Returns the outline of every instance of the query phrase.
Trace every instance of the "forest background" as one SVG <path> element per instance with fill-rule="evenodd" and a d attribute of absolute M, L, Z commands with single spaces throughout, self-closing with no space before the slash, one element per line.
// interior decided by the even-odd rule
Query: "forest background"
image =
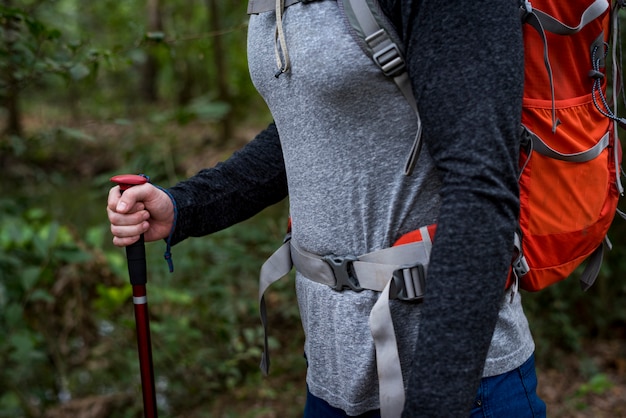
<path fill-rule="evenodd" d="M 131 294 L 123 250 L 112 246 L 104 208 L 112 174 L 147 173 L 156 184 L 170 185 L 220 161 L 245 144 L 271 120 L 268 111 L 250 83 L 246 61 L 246 1 L 149 0 L 101 1 L 59 0 L 1 0 L 0 5 L 0 191 L 0 418 L 69 417 L 90 418 L 143 416 Z M 257 307 L 257 273 L 262 262 L 282 240 L 287 212 L 285 201 L 242 224 L 205 238 L 187 240 L 174 248 L 175 273 L 169 274 L 160 242 L 148 246 L 149 292 L 154 363 L 160 416 L 173 417 L 298 417 L 304 402 L 303 338 L 291 277 L 272 290 L 269 298 L 274 358 L 272 375 L 263 379 L 258 368 L 262 336 Z M 584 294 L 572 279 L 537 294 L 525 294 L 525 305 L 536 341 L 541 393 L 553 417 L 626 417 L 626 221 L 616 220 L 610 234 L 614 245 L 593 288 Z"/>

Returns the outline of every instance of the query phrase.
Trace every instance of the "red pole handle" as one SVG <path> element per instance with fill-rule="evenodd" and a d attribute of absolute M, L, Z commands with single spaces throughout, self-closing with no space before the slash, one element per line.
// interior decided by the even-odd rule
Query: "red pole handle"
<path fill-rule="evenodd" d="M 157 412 L 150 332 L 146 287 L 147 277 L 146 259 L 143 233 L 138 241 L 126 247 L 129 276 L 132 288 L 137 337 L 143 400 L 145 418 L 157 418 Z M 111 177 L 111 181 L 118 184 L 122 193 L 131 187 L 147 183 L 148 179 L 143 176 L 127 174 Z"/>

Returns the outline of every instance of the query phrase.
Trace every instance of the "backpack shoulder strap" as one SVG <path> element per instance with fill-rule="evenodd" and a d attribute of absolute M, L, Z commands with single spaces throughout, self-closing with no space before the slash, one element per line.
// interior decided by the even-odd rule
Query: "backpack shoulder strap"
<path fill-rule="evenodd" d="M 413 109 L 417 119 L 417 132 L 405 166 L 405 175 L 411 175 L 422 147 L 421 135 L 422 131 L 421 121 L 409 77 L 407 72 L 403 46 L 390 22 L 381 10 L 376 0 L 338 0 L 338 4 L 342 10 L 353 35 L 364 50 L 382 71 L 384 75 L 392 79 Z"/>

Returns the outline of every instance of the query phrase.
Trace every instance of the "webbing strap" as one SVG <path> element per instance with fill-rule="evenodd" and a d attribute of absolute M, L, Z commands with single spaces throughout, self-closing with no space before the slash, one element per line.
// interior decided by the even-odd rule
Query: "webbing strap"
<path fill-rule="evenodd" d="M 259 289 L 259 305 L 261 321 L 264 331 L 264 349 L 262 355 L 260 367 L 262 371 L 266 376 L 269 372 L 270 362 L 268 346 L 268 333 L 267 310 L 264 295 L 269 286 L 288 274 L 291 270 L 293 266 L 290 253 L 290 243 L 288 238 L 284 242 L 263 265 L 260 272 Z"/>
<path fill-rule="evenodd" d="M 551 65 L 549 59 L 547 40 L 542 23 L 537 14 L 537 10 L 534 9 L 526 15 L 527 23 L 531 25 L 535 29 L 542 39 L 543 47 L 544 64 L 548 74 L 551 96 L 552 122 L 552 131 L 555 132 L 559 122 L 556 116 L 555 98 L 553 76 Z"/>
<path fill-rule="evenodd" d="M 621 58 L 618 59 L 617 52 L 617 46 L 621 44 L 618 8 L 624 7 L 622 1 L 617 1 L 612 11 L 612 20 L 611 24 L 612 32 L 612 83 L 613 87 L 612 91 L 613 97 L 613 108 L 615 112 L 617 112 L 618 106 L 618 98 L 623 92 L 620 90 L 624 87 L 620 84 L 621 70 L 620 66 Z M 614 148 L 614 159 L 616 170 L 616 185 L 620 195 L 623 195 L 624 191 L 620 176 L 620 168 L 621 146 L 618 134 L 618 123 L 613 123 L 613 129 L 615 145 Z M 617 213 L 621 215 L 620 211 L 617 209 Z"/>
<path fill-rule="evenodd" d="M 369 318 L 369 323 L 376 351 L 376 361 L 379 384 L 379 391 L 381 418 L 396 418 L 401 416 L 405 402 L 405 393 L 403 379 L 396 338 L 389 303 L 389 299 L 394 297 L 396 281 L 389 280 L 372 309 Z M 427 265 L 432 244 L 427 230 L 424 226 L 420 231 L 424 240 L 418 242 L 424 251 L 422 262 Z"/>
<path fill-rule="evenodd" d="M 563 161 L 579 163 L 587 162 L 592 160 L 599 156 L 605 148 L 609 147 L 610 137 L 610 133 L 608 132 L 592 147 L 584 151 L 576 153 L 562 153 L 552 148 L 547 144 L 537 135 L 525 127 L 525 129 L 532 142 L 532 149 L 537 152 L 545 156 L 555 159 Z"/>
<path fill-rule="evenodd" d="M 367 289 L 382 292 L 370 313 L 369 324 L 374 342 L 379 382 L 380 405 L 382 418 L 399 418 L 403 409 L 405 397 L 403 380 L 396 340 L 389 304 L 391 299 L 418 300 L 423 297 L 425 290 L 424 277 L 430 254 L 432 243 L 427 226 L 420 228 L 423 241 L 409 243 L 369 253 L 359 257 L 343 257 L 350 260 L 350 275 L 355 279 L 354 290 Z M 305 277 L 316 282 L 327 285 L 338 290 L 339 279 L 337 270 L 332 267 L 335 257 L 322 257 L 304 250 L 294 241 L 287 238 L 283 245 L 270 256 L 261 269 L 259 292 L 259 300 L 260 314 L 265 334 L 261 368 L 266 375 L 269 371 L 270 361 L 268 346 L 268 328 L 266 307 L 264 294 L 271 284 L 288 274 L 293 266 Z"/>
<path fill-rule="evenodd" d="M 543 29 L 549 32 L 560 35 L 569 35 L 574 34 L 582 30 L 586 25 L 599 17 L 609 9 L 609 1 L 605 0 L 595 0 L 582 14 L 579 23 L 575 26 L 570 26 L 560 21 L 548 14 L 538 9 L 533 8 L 532 11 L 541 22 Z"/>
<path fill-rule="evenodd" d="M 596 279 L 599 273 L 602 264 L 604 253 L 604 247 L 605 243 L 603 241 L 594 251 L 587 259 L 587 262 L 585 268 L 581 274 L 579 281 L 582 290 L 586 291 L 592 286 Z M 608 237 L 605 237 L 609 245 Z"/>
<path fill-rule="evenodd" d="M 384 74 L 392 79 L 406 99 L 416 115 L 416 134 L 405 165 L 404 175 L 410 175 L 413 171 L 422 147 L 422 127 L 421 120 L 409 77 L 406 68 L 401 45 L 396 44 L 389 34 L 379 23 L 372 11 L 375 3 L 373 0 L 341 0 L 341 4 L 345 14 L 352 26 L 363 39 L 375 63 L 380 67 Z"/>

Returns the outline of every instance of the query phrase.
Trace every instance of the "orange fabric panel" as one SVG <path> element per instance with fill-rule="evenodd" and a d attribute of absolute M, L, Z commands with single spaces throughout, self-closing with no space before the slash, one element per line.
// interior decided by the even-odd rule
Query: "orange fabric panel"
<path fill-rule="evenodd" d="M 423 240 L 422 235 L 419 229 L 417 230 L 411 231 L 403 235 L 395 242 L 393 246 L 397 246 L 414 242 L 418 242 Z M 427 225 L 427 229 L 429 233 L 431 240 L 434 240 L 436 228 L 437 224 Z"/>

